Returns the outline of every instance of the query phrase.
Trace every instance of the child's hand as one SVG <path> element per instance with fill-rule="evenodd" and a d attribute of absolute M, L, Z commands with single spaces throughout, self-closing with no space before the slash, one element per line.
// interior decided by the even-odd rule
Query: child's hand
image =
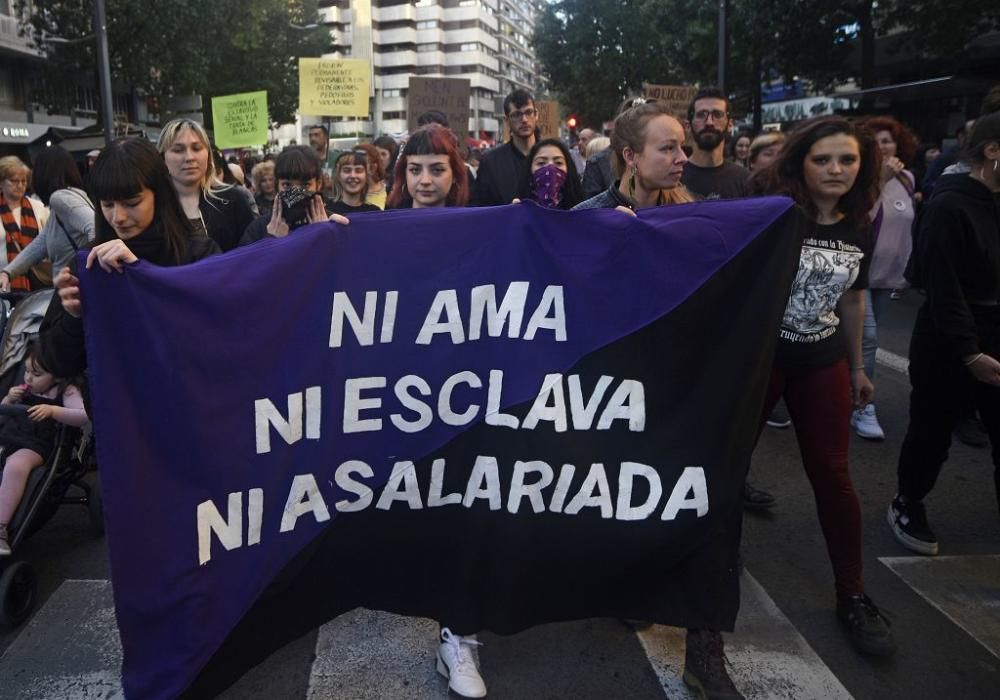
<path fill-rule="evenodd" d="M 8 403 L 17 403 L 22 399 L 27 390 L 27 384 L 19 384 L 11 387 L 6 397 Z"/>
<path fill-rule="evenodd" d="M 32 406 L 27 410 L 27 414 L 30 419 L 35 422 L 39 422 L 53 417 L 55 406 L 47 404 L 40 404 Z"/>

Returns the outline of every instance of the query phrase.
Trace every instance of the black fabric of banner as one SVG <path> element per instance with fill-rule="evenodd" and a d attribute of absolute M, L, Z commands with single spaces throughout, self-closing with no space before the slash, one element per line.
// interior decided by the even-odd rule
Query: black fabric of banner
<path fill-rule="evenodd" d="M 509 635 L 541 623 L 604 616 L 641 619 L 672 626 L 733 630 L 739 605 L 738 562 L 742 512 L 742 487 L 761 420 L 762 403 L 806 221 L 798 210 L 789 211 L 677 308 L 646 327 L 588 355 L 564 374 L 580 374 L 585 389 L 591 389 L 601 375 L 642 380 L 646 391 L 646 430 L 632 433 L 618 420 L 610 430 L 555 433 L 547 423 L 532 431 L 476 425 L 416 465 L 423 494 L 433 458 L 446 458 L 444 493 L 463 492 L 477 454 L 498 459 L 505 507 L 492 512 L 486 501 L 416 511 L 399 502 L 387 511 L 374 509 L 337 515 L 310 547 L 298 555 L 250 610 L 189 688 L 185 697 L 212 697 L 281 646 L 356 606 L 435 619 L 461 635 L 483 630 Z M 557 470 L 564 463 L 577 465 L 571 493 L 576 491 L 592 463 L 603 462 L 614 493 L 622 460 L 652 465 L 660 474 L 664 492 L 658 509 L 645 521 L 602 519 L 598 508 L 584 508 L 579 514 L 533 513 L 525 499 L 516 515 L 506 511 L 506 493 L 515 460 L 543 460 Z M 710 499 L 710 513 L 701 519 L 684 510 L 672 522 L 659 519 L 664 504 L 684 466 L 704 465 Z M 531 402 L 505 410 L 523 417 Z"/>

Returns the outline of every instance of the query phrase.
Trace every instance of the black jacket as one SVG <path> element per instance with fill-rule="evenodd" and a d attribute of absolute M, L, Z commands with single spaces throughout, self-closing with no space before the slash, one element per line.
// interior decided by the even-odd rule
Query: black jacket
<path fill-rule="evenodd" d="M 69 315 L 63 308 L 58 293 L 53 296 L 41 325 L 39 333 L 44 363 L 53 375 L 59 377 L 75 377 L 83 374 L 87 366 L 82 319 Z M 187 253 L 180 263 L 165 255 L 156 259 L 144 258 L 155 264 L 163 266 L 172 266 L 192 263 L 218 253 L 219 249 L 213 240 L 203 235 L 199 234 L 191 237 Z"/>
<path fill-rule="evenodd" d="M 1000 353 L 1000 195 L 993 193 L 982 183 L 964 173 L 939 177 L 932 197 L 921 214 L 915 239 L 914 256 L 928 297 L 918 315 L 914 331 L 914 342 L 924 339 L 949 358 L 958 360 L 981 352 Z"/>
<path fill-rule="evenodd" d="M 508 142 L 487 153 L 481 160 L 474 185 L 474 195 L 472 203 L 477 206 L 509 205 L 518 195 L 527 157 L 514 147 L 513 142 Z"/>
<path fill-rule="evenodd" d="M 611 151 L 609 147 L 587 160 L 582 182 L 584 198 L 590 198 L 607 190 L 612 184 L 614 180 L 611 165 Z"/>
<path fill-rule="evenodd" d="M 206 231 L 224 253 L 237 247 L 246 228 L 255 217 L 245 197 L 234 187 L 226 189 L 217 191 L 213 197 L 207 199 L 202 192 L 199 203 L 199 207 Z"/>

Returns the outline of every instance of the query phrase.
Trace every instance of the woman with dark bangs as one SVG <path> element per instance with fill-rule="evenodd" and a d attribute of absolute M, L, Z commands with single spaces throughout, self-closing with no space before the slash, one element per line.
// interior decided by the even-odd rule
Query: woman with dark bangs
<path fill-rule="evenodd" d="M 533 201 L 544 207 L 569 210 L 584 200 L 581 182 L 576 166 L 567 147 L 560 139 L 552 138 L 536 142 L 528 154 L 519 192 L 519 199 Z"/>
<path fill-rule="evenodd" d="M 397 161 L 394 172 L 394 185 L 388 200 L 387 208 L 428 208 L 452 206 L 465 206 L 469 198 L 468 174 L 460 153 L 455 135 L 450 129 L 436 124 L 429 124 L 418 129 L 411 134 Z"/>
<path fill-rule="evenodd" d="M 886 656 L 894 652 L 895 644 L 886 619 L 865 592 L 862 579 L 861 509 L 848 472 L 849 420 L 852 408 L 861 408 L 872 400 L 873 390 L 862 361 L 862 335 L 864 300 L 873 245 L 869 213 L 878 196 L 880 155 L 872 135 L 841 117 L 823 117 L 805 121 L 790 135 L 783 150 L 773 164 L 755 175 L 754 188 L 768 194 L 791 196 L 815 223 L 812 234 L 803 241 L 798 270 L 784 315 L 761 424 L 782 395 L 791 415 L 807 475 L 813 488 L 819 518 L 834 570 L 837 617 L 846 627 L 856 648 L 863 653 Z"/>
<path fill-rule="evenodd" d="M 467 171 L 461 157 L 455 135 L 448 128 L 432 123 L 419 128 L 411 134 L 396 163 L 393 189 L 388 201 L 388 208 L 429 208 L 466 206 L 469 196 Z M 486 696 L 486 688 L 478 668 L 476 649 L 479 645 L 475 629 L 459 630 L 457 635 L 447 626 L 440 624 L 440 642 L 437 653 L 436 668 L 449 682 L 449 689 L 462 697 L 477 698 Z"/>
<path fill-rule="evenodd" d="M 91 192 L 98 203 L 100 212 L 96 217 L 95 240 L 86 261 L 87 268 L 97 265 L 106 272 L 122 272 L 123 266 L 142 259 L 161 266 L 174 266 L 192 263 L 219 252 L 216 242 L 202 233 L 197 233 L 181 206 L 166 165 L 155 147 L 141 139 L 128 139 L 113 143 L 102 150 L 89 175 Z M 86 369 L 79 279 L 68 265 L 59 270 L 54 283 L 58 292 L 47 312 L 40 332 L 45 352 L 45 363 L 56 376 L 76 376 Z"/>

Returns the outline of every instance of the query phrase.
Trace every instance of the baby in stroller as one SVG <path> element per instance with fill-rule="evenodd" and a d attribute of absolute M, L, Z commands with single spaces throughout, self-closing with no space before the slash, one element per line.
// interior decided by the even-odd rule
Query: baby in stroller
<path fill-rule="evenodd" d="M 0 427 L 0 447 L 4 447 L 6 458 L 0 482 L 0 557 L 11 555 L 7 527 L 20 502 L 31 471 L 42 465 L 55 446 L 58 422 L 80 428 L 88 422 L 81 391 L 71 380 L 54 377 L 44 366 L 40 358 L 38 343 L 34 342 L 28 346 L 24 368 L 24 383 L 13 387 L 0 402 L 5 405 L 19 404 L 27 407 L 27 411 L 6 417 Z"/>

